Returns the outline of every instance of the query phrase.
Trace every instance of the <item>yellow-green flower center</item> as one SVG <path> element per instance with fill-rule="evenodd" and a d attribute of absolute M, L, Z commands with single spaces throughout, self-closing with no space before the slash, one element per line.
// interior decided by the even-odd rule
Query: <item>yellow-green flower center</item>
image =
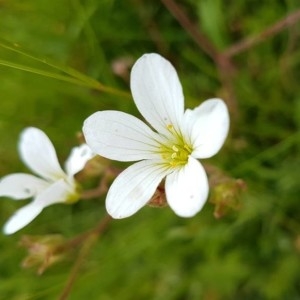
<path fill-rule="evenodd" d="M 192 147 L 187 143 L 182 135 L 175 132 L 173 126 L 169 124 L 168 128 L 169 130 L 172 134 L 174 138 L 173 141 L 168 141 L 168 142 L 161 145 L 161 149 L 160 149 L 162 157 L 170 166 L 175 167 L 179 165 L 184 165 L 188 162 L 188 158 L 189 156 L 192 152 Z"/>
<path fill-rule="evenodd" d="M 77 182 L 72 180 L 67 179 L 66 181 L 68 182 L 69 188 L 68 193 L 69 191 L 67 198 L 66 198 L 64 203 L 67 204 L 73 204 L 79 200 L 80 198 L 81 192 L 81 188 Z"/>

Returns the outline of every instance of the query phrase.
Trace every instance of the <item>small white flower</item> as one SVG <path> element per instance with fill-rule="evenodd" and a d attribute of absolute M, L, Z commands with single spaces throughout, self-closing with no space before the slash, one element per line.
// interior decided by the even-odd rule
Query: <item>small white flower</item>
<path fill-rule="evenodd" d="M 37 128 L 27 127 L 21 134 L 19 145 L 19 150 L 21 158 L 26 165 L 35 173 L 40 177 L 23 173 L 17 173 L 8 175 L 2 178 L 0 182 L 0 196 L 9 197 L 18 200 L 34 197 L 33 201 L 18 210 L 6 223 L 3 230 L 5 234 L 11 234 L 19 230 L 28 224 L 46 207 L 55 203 L 73 203 L 79 199 L 79 195 L 74 175 L 81 170 L 82 170 L 86 163 L 93 155 L 90 149 L 86 144 L 73 148 L 71 153 L 66 162 L 66 172 L 63 171 L 59 164 L 55 150 L 53 145 L 45 133 Z"/>
<path fill-rule="evenodd" d="M 102 111 L 94 113 L 85 121 L 83 130 L 87 143 L 95 153 L 110 159 L 121 161 L 138 161 L 121 173 L 112 184 L 106 197 L 106 207 L 109 214 L 115 218 L 125 218 L 135 213 L 149 201 L 162 179 L 166 176 L 165 185 L 166 197 L 169 205 L 177 215 L 184 217 L 191 217 L 201 210 L 207 198 L 209 189 L 207 177 L 204 169 L 197 159 L 208 158 L 217 153 L 223 144 L 229 130 L 229 117 L 227 107 L 221 99 L 211 99 L 204 102 L 193 110 L 184 110 L 184 99 L 181 85 L 174 67 L 166 60 L 157 54 L 146 54 L 139 59 L 132 68 L 131 77 L 131 90 L 137 108 L 155 131 L 134 116 L 119 111 Z"/>

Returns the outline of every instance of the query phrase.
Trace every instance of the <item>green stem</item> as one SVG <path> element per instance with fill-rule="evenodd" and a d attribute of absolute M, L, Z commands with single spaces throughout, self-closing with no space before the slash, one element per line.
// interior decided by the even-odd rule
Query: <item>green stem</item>
<path fill-rule="evenodd" d="M 5 60 L 0 60 L 0 65 L 32 73 L 51 78 L 53 78 L 67 82 L 87 87 L 103 92 L 127 98 L 130 98 L 130 93 L 123 91 L 104 85 L 98 81 L 70 67 L 65 66 L 61 66 L 50 62 L 48 60 L 33 56 L 24 51 L 18 49 L 18 45 L 9 45 L 4 42 L 0 42 L 0 47 L 16 53 L 41 63 L 68 75 L 69 76 L 39 69 L 15 63 Z"/>

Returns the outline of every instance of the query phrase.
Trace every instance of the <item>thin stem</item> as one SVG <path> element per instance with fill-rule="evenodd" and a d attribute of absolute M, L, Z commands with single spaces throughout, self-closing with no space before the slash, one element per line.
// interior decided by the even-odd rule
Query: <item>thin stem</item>
<path fill-rule="evenodd" d="M 104 85 L 98 81 L 70 67 L 57 65 L 47 60 L 42 58 L 36 57 L 22 50 L 20 50 L 18 45 L 9 45 L 1 40 L 0 47 L 16 53 L 20 55 L 48 66 L 61 72 L 68 75 L 68 76 L 61 74 L 30 67 L 23 65 L 4 60 L 0 60 L 0 65 L 3 65 L 12 68 L 32 73 L 51 78 L 53 78 L 67 82 L 87 87 L 103 92 L 127 98 L 131 97 L 129 93 L 124 91 L 109 87 Z"/>
<path fill-rule="evenodd" d="M 226 91 L 226 99 L 224 99 L 227 103 L 230 109 L 231 115 L 236 119 L 238 112 L 238 106 L 236 100 L 232 83 L 232 78 L 234 74 L 234 66 L 229 57 L 223 55 L 221 51 L 214 45 L 196 25 L 192 23 L 180 5 L 173 0 L 161 0 L 162 2 L 174 17 L 181 25 L 192 38 L 195 42 L 205 53 L 211 57 L 215 64 L 219 72 L 220 81 L 222 85 Z"/>
<path fill-rule="evenodd" d="M 223 56 L 224 55 L 228 57 L 231 57 L 243 52 L 251 48 L 257 44 L 275 35 L 298 22 L 300 19 L 300 10 L 296 10 L 296 11 L 267 28 L 263 31 L 257 35 L 250 37 L 245 38 L 229 47 L 228 49 L 223 52 Z"/>
<path fill-rule="evenodd" d="M 16 53 L 20 55 L 43 64 L 67 74 L 84 82 L 92 82 L 95 84 L 93 85 L 100 84 L 100 83 L 94 79 L 70 67 L 66 66 L 62 66 L 51 62 L 47 59 L 41 58 L 30 54 L 20 49 L 20 47 L 18 44 L 10 45 L 6 42 L 1 41 L 3 42 L 0 42 L 0 47 L 4 48 L 5 49 Z"/>
<path fill-rule="evenodd" d="M 103 176 L 99 182 L 98 186 L 96 188 L 88 190 L 83 191 L 81 195 L 81 199 L 84 200 L 88 200 L 94 198 L 99 197 L 107 193 L 109 184 L 110 181 L 118 176 L 122 171 L 122 169 L 115 167 L 109 166 L 105 171 Z"/>
<path fill-rule="evenodd" d="M 81 244 L 92 235 L 99 235 L 105 231 L 108 225 L 112 219 L 109 215 L 106 215 L 104 219 L 102 219 L 98 225 L 96 227 L 89 230 L 71 239 L 59 247 L 57 247 L 56 252 L 59 253 L 66 251 L 67 249 L 74 248 Z"/>
<path fill-rule="evenodd" d="M 0 65 L 1 65 L 15 69 L 20 70 L 31 73 L 47 77 L 52 78 L 53 78 L 67 82 L 85 86 L 88 85 L 87 83 L 71 77 L 60 74 L 54 73 L 47 71 L 42 70 L 26 66 L 19 64 L 13 63 L 9 61 L 3 60 L 0 59 Z"/>
<path fill-rule="evenodd" d="M 222 97 L 226 102 L 228 106 L 233 120 L 236 120 L 238 117 L 238 105 L 237 98 L 235 94 L 234 81 L 233 82 L 236 72 L 236 71 L 231 61 L 224 59 L 223 60 L 224 56 L 220 56 L 219 64 L 217 66 L 219 75 L 219 79 L 223 88 L 223 92 Z"/>
<path fill-rule="evenodd" d="M 85 240 L 85 242 L 75 263 L 71 271 L 70 275 L 64 288 L 62 293 L 61 294 L 58 299 L 61 300 L 65 300 L 69 297 L 70 293 L 78 274 L 86 256 L 87 256 L 95 240 L 95 236 L 89 236 L 89 238 Z"/>
<path fill-rule="evenodd" d="M 49 59 L 41 58 L 30 54 L 23 50 L 21 50 L 19 45 L 17 44 L 10 45 L 6 42 L 1 41 L 0 43 L 0 47 L 16 53 L 20 55 L 36 61 L 43 64 L 55 69 L 56 69 L 71 76 L 85 82 L 93 82 L 95 86 L 96 85 L 99 84 L 101 85 L 98 81 L 70 67 L 66 66 L 62 66 L 58 64 L 49 61 Z"/>
<path fill-rule="evenodd" d="M 161 1 L 174 17 L 193 39 L 199 47 L 215 61 L 215 62 L 218 61 L 219 52 L 216 48 L 211 42 L 190 20 L 185 13 L 182 7 L 177 3 L 173 0 L 161 0 Z"/>
<path fill-rule="evenodd" d="M 63 290 L 58 299 L 61 300 L 66 300 L 69 296 L 72 288 L 78 275 L 81 268 L 92 247 L 97 240 L 98 237 L 106 230 L 108 225 L 112 219 L 108 214 L 96 227 L 78 236 L 66 243 L 63 247 L 72 248 L 81 244 L 83 244 L 78 257 L 74 264 L 66 283 Z M 62 250 L 62 248 L 59 249 Z"/>

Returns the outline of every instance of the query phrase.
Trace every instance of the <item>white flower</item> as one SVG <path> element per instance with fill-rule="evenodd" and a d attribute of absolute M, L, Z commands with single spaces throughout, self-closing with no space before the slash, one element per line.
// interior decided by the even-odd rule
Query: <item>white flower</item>
<path fill-rule="evenodd" d="M 209 189 L 207 177 L 204 169 L 197 159 L 208 158 L 217 153 L 223 144 L 229 130 L 229 117 L 227 107 L 221 99 L 209 99 L 193 110 L 184 110 L 184 99 L 181 86 L 176 72 L 172 65 L 158 54 L 146 54 L 139 59 L 132 68 L 131 77 L 131 90 L 137 108 L 155 131 L 134 116 L 119 111 L 102 111 L 94 113 L 85 121 L 83 130 L 87 143 L 95 153 L 110 159 L 121 161 L 138 161 L 121 173 L 112 184 L 106 197 L 106 207 L 109 214 L 114 218 L 125 218 L 135 213 L 149 201 L 162 179 L 166 176 L 165 185 L 166 197 L 169 205 L 177 215 L 184 217 L 191 217 L 201 210 L 207 198 Z"/>
<path fill-rule="evenodd" d="M 11 234 L 19 230 L 28 224 L 46 207 L 55 203 L 73 203 L 79 199 L 79 195 L 74 175 L 81 170 L 82 170 L 86 163 L 93 155 L 90 149 L 86 144 L 73 148 L 65 166 L 66 172 L 63 171 L 59 164 L 55 150 L 53 145 L 45 133 L 37 128 L 29 127 L 22 132 L 19 143 L 19 150 L 21 158 L 26 165 L 35 173 L 40 177 L 23 173 L 17 173 L 8 175 L 2 178 L 0 182 L 0 196 L 4 196 L 19 200 L 34 197 L 33 201 L 18 210 L 7 222 L 4 226 L 4 234 Z"/>

